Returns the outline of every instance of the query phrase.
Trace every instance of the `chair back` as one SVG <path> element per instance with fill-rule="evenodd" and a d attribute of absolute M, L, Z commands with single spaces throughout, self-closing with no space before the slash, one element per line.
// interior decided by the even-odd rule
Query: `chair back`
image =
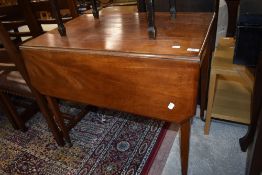
<path fill-rule="evenodd" d="M 43 1 L 32 1 L 31 4 L 32 9 L 34 14 L 37 18 L 38 22 L 42 24 L 55 24 L 57 23 L 55 17 L 55 15 L 52 8 L 52 0 L 47 0 Z M 74 0 L 53 0 L 57 5 L 58 6 L 57 8 L 59 11 L 62 18 L 62 21 L 65 22 L 70 20 L 73 18 L 77 17 L 78 15 L 76 11 L 76 1 Z"/>
<path fill-rule="evenodd" d="M 66 21 L 71 19 L 77 16 L 75 12 L 75 0 L 65 0 L 67 1 L 61 0 L 36 1 L 22 0 L 17 0 L 17 3 L 9 4 L 4 6 L 4 5 L 0 6 L 0 20 L 2 24 L 3 29 L 1 30 L 2 34 L 2 37 L 8 37 L 4 39 L 5 43 L 0 38 L 0 69 L 8 70 L 13 67 L 12 63 L 18 64 L 20 65 L 23 62 L 18 62 L 10 58 L 11 55 L 16 58 L 12 53 L 20 52 L 13 49 L 18 48 L 21 43 L 23 43 L 25 38 L 35 37 L 43 33 L 43 30 L 41 24 L 56 24 L 60 22 L 62 26 L 62 22 L 60 14 L 56 19 L 50 18 L 52 19 L 39 19 L 39 12 L 44 11 L 50 11 L 51 14 L 56 13 L 52 7 L 52 1 L 58 3 L 56 8 L 61 9 L 69 9 L 70 13 L 72 17 L 68 16 L 63 20 Z M 9 49 L 11 54 L 7 53 Z M 12 44 L 16 47 L 11 47 Z"/>
<path fill-rule="evenodd" d="M 20 0 L 18 0 L 16 4 L 9 5 L 5 6 L 0 6 L 0 19 L 2 23 L 8 32 L 11 37 L 15 37 L 18 39 L 22 37 L 37 36 L 41 33 L 42 33 L 42 29 L 40 25 L 34 19 L 34 15 L 30 9 L 30 5 L 28 1 Z M 28 31 L 24 31 L 22 32 L 17 29 L 20 27 L 25 26 L 27 25 L 30 30 Z"/>
<path fill-rule="evenodd" d="M 10 38 L 10 36 L 9 34 L 2 23 L 0 23 L 0 41 L 1 41 L 3 46 L 5 47 L 1 48 L 5 51 L 5 56 L 7 56 L 11 63 L 12 62 L 13 62 L 18 70 L 21 74 L 27 83 L 29 83 L 29 79 L 27 74 L 23 60 L 19 50 L 15 44 Z"/>
<path fill-rule="evenodd" d="M 1 35 L 0 44 L 0 70 L 8 70 L 14 67 L 13 62 L 17 66 L 18 62 L 9 57 L 17 57 L 16 53 L 18 52 L 18 48 L 25 38 L 35 37 L 43 33 L 42 27 L 36 20 L 32 11 L 30 7 L 30 2 L 22 0 L 18 0 L 17 3 L 5 6 L 0 6 Z M 23 70 L 18 70 L 21 71 Z"/>

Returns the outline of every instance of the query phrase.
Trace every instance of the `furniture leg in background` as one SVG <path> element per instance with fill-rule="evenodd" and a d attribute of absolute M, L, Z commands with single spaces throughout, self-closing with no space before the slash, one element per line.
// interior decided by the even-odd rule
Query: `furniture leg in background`
<path fill-rule="evenodd" d="M 92 13 L 95 19 L 98 19 L 99 17 L 99 12 L 97 7 L 97 3 L 96 0 L 91 0 L 92 4 Z"/>
<path fill-rule="evenodd" d="M 16 118 L 14 118 L 12 113 L 11 110 L 7 109 L 10 107 L 6 104 L 6 101 L 2 98 L 2 94 L 3 95 L 5 94 L 0 93 L 0 95 L 1 109 L 3 110 L 12 126 L 12 127 L 17 130 L 21 127 L 17 124 Z"/>
<path fill-rule="evenodd" d="M 256 67 L 255 80 L 253 91 L 251 111 L 251 123 L 249 126 L 247 134 L 242 138 L 239 139 L 241 150 L 244 151 L 248 150 L 247 162 L 246 175 L 260 175 L 262 171 L 261 167 L 262 157 L 261 146 L 262 148 L 262 90 L 261 92 L 262 86 L 262 52 L 260 52 L 260 56 L 258 60 L 258 63 Z"/>
<path fill-rule="evenodd" d="M 65 28 L 61 17 L 60 10 L 58 6 L 57 0 L 50 0 L 52 11 L 52 12 L 54 15 L 58 25 L 58 30 L 61 36 L 66 36 L 66 28 Z"/>
<path fill-rule="evenodd" d="M 211 38 L 214 36 L 215 28 L 216 28 L 215 26 L 216 24 L 214 19 L 214 22 L 210 29 L 212 34 L 209 37 L 207 45 L 211 46 L 207 48 L 203 54 L 204 54 L 203 59 L 200 69 L 201 76 L 200 74 L 200 117 L 204 122 L 204 111 L 206 110 L 207 106 L 207 102 L 208 96 L 207 98 L 209 82 L 210 70 L 212 55 L 212 49 L 214 44 L 214 40 Z"/>
<path fill-rule="evenodd" d="M 146 2 L 147 17 L 148 23 L 148 29 L 147 27 L 149 38 L 152 39 L 156 39 L 156 33 L 155 20 L 155 16 L 154 7 L 153 0 L 145 0 Z"/>
<path fill-rule="evenodd" d="M 212 74 L 211 72 L 209 86 L 208 98 L 209 96 L 208 101 L 207 107 L 208 106 L 206 114 L 206 119 L 205 123 L 206 121 L 204 132 L 205 134 L 209 134 L 211 120 L 211 116 L 212 110 L 214 99 L 215 94 L 216 80 L 216 74 Z"/>
<path fill-rule="evenodd" d="M 227 4 L 228 8 L 228 25 L 227 32 L 226 36 L 228 37 L 232 37 L 235 36 L 236 26 L 238 10 L 240 0 L 225 0 Z"/>
<path fill-rule="evenodd" d="M 176 1 L 175 3 L 176 0 L 169 0 L 170 8 L 170 13 L 172 18 L 175 19 L 176 15 L 176 3 L 175 5 Z"/>

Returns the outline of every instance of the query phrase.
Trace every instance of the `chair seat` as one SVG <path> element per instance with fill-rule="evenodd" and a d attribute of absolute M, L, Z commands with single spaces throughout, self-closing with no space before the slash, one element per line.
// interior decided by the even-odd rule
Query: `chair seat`
<path fill-rule="evenodd" d="M 25 97 L 34 98 L 29 87 L 27 85 L 21 74 L 17 71 L 2 71 L 0 74 L 0 90 L 3 92 L 9 93 L 10 94 L 17 95 Z"/>

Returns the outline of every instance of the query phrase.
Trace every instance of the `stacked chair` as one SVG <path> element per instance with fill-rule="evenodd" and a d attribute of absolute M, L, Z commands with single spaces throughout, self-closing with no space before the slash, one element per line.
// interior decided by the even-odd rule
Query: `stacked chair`
<path fill-rule="evenodd" d="M 38 107 L 45 118 L 52 133 L 58 145 L 63 146 L 64 144 L 64 139 L 70 146 L 72 145 L 69 132 L 86 114 L 89 111 L 90 107 L 84 106 L 77 115 L 71 115 L 66 113 L 62 113 L 59 107 L 59 99 L 48 97 L 45 98 L 34 89 L 31 84 L 20 52 L 19 47 L 24 41 L 23 37 L 35 37 L 43 34 L 43 30 L 40 24 L 49 24 L 54 23 L 59 24 L 59 30 L 60 34 L 63 35 L 62 30 L 60 27 L 63 26 L 63 19 L 59 12 L 59 3 L 53 0 L 41 2 L 33 2 L 22 0 L 18 0 L 18 4 L 6 7 L 4 6 L 0 7 L 0 61 L 0 101 L 3 109 L 10 122 L 15 129 L 19 129 L 23 131 L 27 129 L 25 122 L 38 111 Z M 32 103 L 30 105 L 19 102 L 21 107 L 26 108 L 20 115 L 17 111 L 16 106 L 11 99 L 10 95 L 25 97 L 31 99 Z M 38 9 L 51 10 L 51 12 L 55 18 L 48 21 L 48 22 L 38 18 L 37 13 Z M 19 31 L 19 28 L 25 25 L 28 25 L 29 31 L 23 32 Z M 74 13 L 74 9 L 69 7 L 72 18 L 78 16 Z M 68 0 L 67 3 L 72 5 L 74 1 Z M 44 8 L 48 6 L 51 8 Z"/>
<path fill-rule="evenodd" d="M 43 33 L 41 26 L 38 25 L 37 21 L 33 20 L 33 15 L 30 10 L 27 12 L 29 6 L 23 6 L 25 5 L 29 5 L 27 1 L 18 1 L 19 5 L 6 6 L 2 6 L 0 11 L 1 13 L 0 34 L 1 48 L 0 57 L 1 63 L 0 86 L 0 99 L 3 109 L 11 123 L 14 127 L 16 129 L 26 130 L 25 122 L 37 111 L 38 106 L 43 114 L 54 137 L 58 145 L 64 145 L 64 143 L 62 135 L 54 121 L 43 98 L 31 85 L 26 71 L 24 65 L 20 52 L 18 48 L 21 43 L 22 45 L 22 37 L 35 37 Z M 32 105 L 22 105 L 26 108 L 24 112 L 19 115 L 15 106 L 10 99 L 10 95 L 13 95 L 25 97 L 35 100 L 38 105 L 37 107 L 34 102 Z M 30 30 L 26 32 L 19 32 L 18 28 L 25 25 L 28 26 Z"/>

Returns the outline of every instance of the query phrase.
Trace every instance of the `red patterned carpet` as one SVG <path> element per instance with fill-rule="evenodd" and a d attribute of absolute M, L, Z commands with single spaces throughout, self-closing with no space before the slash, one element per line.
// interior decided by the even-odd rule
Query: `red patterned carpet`
<path fill-rule="evenodd" d="M 138 117 L 124 113 L 102 110 L 96 113 L 90 112 L 74 129 L 71 133 L 73 147 L 69 148 L 65 147 L 58 147 L 52 138 L 43 119 L 39 114 L 29 122 L 30 129 L 25 133 L 13 130 L 6 120 L 0 115 L 0 174 L 16 174 L 29 175 L 33 174 L 46 175 L 73 175 L 77 174 L 82 175 L 88 174 L 99 175 L 116 175 L 124 174 L 128 175 L 135 174 L 146 174 L 149 170 L 167 130 L 167 124 L 165 122 Z"/>

